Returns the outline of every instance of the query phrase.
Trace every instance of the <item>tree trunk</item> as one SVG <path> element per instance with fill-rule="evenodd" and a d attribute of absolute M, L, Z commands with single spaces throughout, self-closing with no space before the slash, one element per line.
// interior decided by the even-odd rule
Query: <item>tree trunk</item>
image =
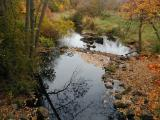
<path fill-rule="evenodd" d="M 26 15 L 25 28 L 25 34 L 26 46 L 27 52 L 30 53 L 30 48 L 29 45 L 30 47 L 29 43 L 30 45 L 29 41 L 30 43 L 29 39 L 30 33 L 29 35 L 30 29 L 30 0 L 26 0 Z"/>
<path fill-rule="evenodd" d="M 151 22 L 150 23 L 152 26 L 158 39 L 160 42 L 160 36 L 158 30 L 154 24 L 155 23 Z"/>
<path fill-rule="evenodd" d="M 30 58 L 32 56 L 33 48 L 34 50 L 35 38 L 35 30 L 34 32 L 35 26 L 35 16 L 34 12 L 35 10 L 34 5 L 34 1 L 32 0 L 30 2 L 30 26 L 31 30 L 30 41 Z"/>
<path fill-rule="evenodd" d="M 35 48 L 36 50 L 39 40 L 39 39 L 41 27 L 43 20 L 43 19 L 45 15 L 45 13 L 48 3 L 49 0 L 45 0 L 43 5 L 41 13 L 40 18 L 38 25 L 38 26 L 35 37 Z"/>
<path fill-rule="evenodd" d="M 50 103 L 51 108 L 55 114 L 55 116 L 56 116 L 58 120 L 62 120 L 61 119 L 58 113 L 51 100 L 44 86 L 43 81 L 39 75 L 37 77 L 39 85 L 40 85 L 40 90 L 41 88 L 42 92 L 45 96 L 48 101 L 49 105 Z"/>
<path fill-rule="evenodd" d="M 139 35 L 138 48 L 138 49 L 139 54 L 142 50 L 142 33 L 143 21 L 144 20 L 140 19 L 139 30 Z"/>

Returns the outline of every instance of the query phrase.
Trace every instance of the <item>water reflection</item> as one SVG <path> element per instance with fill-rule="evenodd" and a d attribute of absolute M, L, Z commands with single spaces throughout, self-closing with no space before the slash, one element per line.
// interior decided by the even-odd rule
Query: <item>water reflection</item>
<path fill-rule="evenodd" d="M 80 55 L 78 54 L 64 53 L 66 54 L 61 55 L 57 58 L 50 62 L 46 67 L 49 67 L 49 69 L 54 68 L 55 77 L 54 80 L 49 80 L 49 78 L 47 77 L 43 77 L 45 81 L 49 86 L 48 93 L 50 93 L 50 98 L 52 99 L 53 103 L 57 109 L 62 119 L 63 120 L 107 120 L 108 116 L 114 112 L 114 109 L 112 105 L 112 102 L 108 102 L 110 103 L 106 105 L 103 104 L 104 99 L 103 98 L 105 94 L 105 87 L 102 81 L 101 80 L 102 75 L 104 74 L 104 70 L 101 68 L 95 66 L 95 65 L 87 63 L 86 61 L 82 59 Z M 49 107 L 47 101 L 45 101 L 45 106 Z M 55 119 L 53 115 L 50 119 Z M 109 99 L 112 100 L 112 98 Z"/>

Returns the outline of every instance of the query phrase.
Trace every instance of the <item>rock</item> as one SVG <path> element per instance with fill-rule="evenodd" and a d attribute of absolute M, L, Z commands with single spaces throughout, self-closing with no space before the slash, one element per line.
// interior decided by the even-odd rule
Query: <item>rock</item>
<path fill-rule="evenodd" d="M 34 104 L 38 101 L 35 99 L 29 99 L 27 100 L 26 101 L 26 106 L 32 108 L 32 107 L 36 107 L 37 105 L 38 104 Z"/>
<path fill-rule="evenodd" d="M 135 114 L 133 110 L 131 110 L 131 109 L 127 111 L 127 115 L 126 115 L 128 119 L 129 120 L 134 120 L 134 118 Z"/>
<path fill-rule="evenodd" d="M 121 70 L 126 71 L 127 66 L 125 65 L 127 64 L 120 64 L 119 67 Z"/>
<path fill-rule="evenodd" d="M 93 45 L 94 41 L 92 40 L 91 40 L 87 42 L 91 45 Z"/>
<path fill-rule="evenodd" d="M 146 94 L 138 90 L 136 90 L 132 92 L 132 95 L 135 96 L 146 96 Z"/>
<path fill-rule="evenodd" d="M 49 117 L 49 113 L 48 109 L 47 109 L 43 107 L 39 107 L 37 113 L 38 114 L 37 118 L 40 119 L 48 118 Z"/>
<path fill-rule="evenodd" d="M 106 33 L 106 35 L 108 39 L 108 40 L 115 41 L 116 41 L 116 39 L 113 35 L 113 31 L 110 31 Z"/>
<path fill-rule="evenodd" d="M 133 96 L 131 99 L 131 100 L 134 104 L 140 99 L 136 96 Z"/>
<path fill-rule="evenodd" d="M 105 80 L 106 78 L 106 76 L 104 74 L 102 77 L 102 80 Z"/>
<path fill-rule="evenodd" d="M 107 72 L 108 71 L 107 67 L 104 67 L 105 72 Z"/>
<path fill-rule="evenodd" d="M 128 88 L 124 90 L 121 94 L 123 95 L 127 94 L 133 90 L 131 89 L 133 88 L 129 87 Z"/>
<path fill-rule="evenodd" d="M 153 120 L 153 115 L 148 111 L 144 110 L 141 115 L 141 120 Z"/>
<path fill-rule="evenodd" d="M 128 103 L 124 103 L 120 101 L 115 101 L 113 104 L 115 108 L 125 108 L 129 107 L 129 104 Z"/>
<path fill-rule="evenodd" d="M 124 83 L 120 83 L 119 86 L 125 88 L 125 84 Z"/>
<path fill-rule="evenodd" d="M 123 112 L 118 112 L 116 115 L 118 119 L 119 120 L 126 120 L 126 117 Z"/>
<path fill-rule="evenodd" d="M 90 47 L 95 48 L 97 47 L 94 45 Z"/>
<path fill-rule="evenodd" d="M 115 96 L 115 99 L 121 100 L 122 99 L 122 95 L 120 94 L 115 94 L 114 98 Z"/>
<path fill-rule="evenodd" d="M 125 61 L 127 59 L 122 55 L 118 58 L 121 60 Z"/>
<path fill-rule="evenodd" d="M 131 105 L 133 102 L 130 100 L 126 100 L 125 103 L 129 105 Z"/>
<path fill-rule="evenodd" d="M 90 34 L 86 33 L 84 35 L 83 33 L 83 38 L 81 38 L 81 42 L 82 41 L 86 43 L 89 43 L 91 45 L 95 42 L 99 44 L 103 44 L 103 37 L 100 37 L 94 34 L 92 34 L 88 33 Z"/>
<path fill-rule="evenodd" d="M 113 89 L 113 83 L 109 81 L 105 83 L 105 87 L 108 89 Z"/>
<path fill-rule="evenodd" d="M 104 42 L 102 37 L 97 37 L 95 38 L 94 38 L 96 43 L 104 45 L 103 44 Z"/>

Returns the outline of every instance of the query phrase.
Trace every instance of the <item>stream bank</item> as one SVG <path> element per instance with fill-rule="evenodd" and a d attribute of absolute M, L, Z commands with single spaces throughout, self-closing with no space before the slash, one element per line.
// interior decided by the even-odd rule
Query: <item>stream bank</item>
<path fill-rule="evenodd" d="M 112 68 L 112 71 L 108 71 L 111 69 L 107 69 L 104 78 L 106 82 L 108 81 L 108 77 L 114 79 L 118 79 L 124 84 L 120 85 L 126 89 L 122 92 L 114 93 L 115 99 L 114 104 L 118 111 L 122 113 L 122 117 L 124 120 L 128 118 L 128 119 L 139 120 L 159 120 L 160 118 L 159 112 L 158 112 L 160 108 L 160 100 L 159 102 L 160 94 L 160 87 L 159 80 L 160 76 L 159 72 L 160 68 L 159 65 L 160 61 L 160 57 L 157 55 L 141 55 L 137 57 L 131 57 L 130 59 L 122 60 L 112 61 L 109 68 Z M 114 65 L 114 70 L 113 68 Z"/>

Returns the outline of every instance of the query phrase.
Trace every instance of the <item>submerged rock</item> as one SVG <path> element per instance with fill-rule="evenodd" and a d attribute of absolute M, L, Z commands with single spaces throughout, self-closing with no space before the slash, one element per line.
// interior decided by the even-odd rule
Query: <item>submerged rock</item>
<path fill-rule="evenodd" d="M 113 83 L 109 81 L 105 83 L 105 87 L 108 89 L 113 89 Z"/>
<path fill-rule="evenodd" d="M 47 109 L 43 107 L 39 107 L 37 112 L 38 116 L 37 114 L 38 119 L 42 119 L 47 118 L 49 117 L 49 113 L 48 109 Z"/>

